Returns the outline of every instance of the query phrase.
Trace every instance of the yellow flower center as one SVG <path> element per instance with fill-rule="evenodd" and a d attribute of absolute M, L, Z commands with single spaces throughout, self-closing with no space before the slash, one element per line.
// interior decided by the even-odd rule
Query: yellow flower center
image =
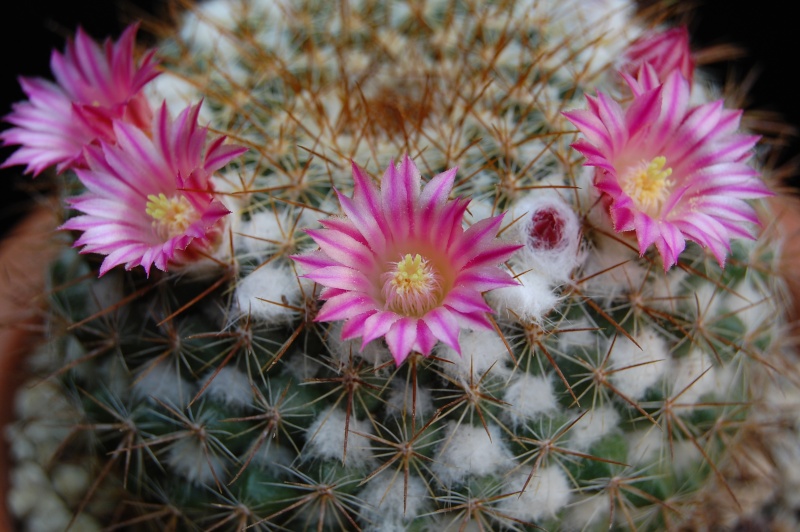
<path fill-rule="evenodd" d="M 153 227 L 161 238 L 167 239 L 183 233 L 197 218 L 197 214 L 194 208 L 184 196 L 180 195 L 168 197 L 162 192 L 157 196 L 152 194 L 147 196 L 146 213 L 153 218 Z"/>
<path fill-rule="evenodd" d="M 672 168 L 664 168 L 666 164 L 666 158 L 662 156 L 657 156 L 649 163 L 643 161 L 628 172 L 621 183 L 623 191 L 633 200 L 637 208 L 652 217 L 657 217 L 660 213 L 664 203 L 668 197 L 672 183 L 669 178 L 672 173 Z"/>
<path fill-rule="evenodd" d="M 440 275 L 420 254 L 406 254 L 400 261 L 394 264 L 394 268 L 383 275 L 383 293 L 388 309 L 402 315 L 420 317 L 440 303 L 442 292 L 442 283 Z"/>

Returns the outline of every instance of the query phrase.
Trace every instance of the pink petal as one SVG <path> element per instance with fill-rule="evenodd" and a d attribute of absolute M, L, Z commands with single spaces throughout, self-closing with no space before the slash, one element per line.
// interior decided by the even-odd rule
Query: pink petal
<path fill-rule="evenodd" d="M 303 276 L 325 286 L 351 291 L 368 292 L 372 290 L 373 286 L 363 273 L 348 267 L 336 265 L 320 268 Z"/>
<path fill-rule="evenodd" d="M 386 336 L 386 341 L 395 362 L 399 365 L 406 359 L 416 343 L 417 337 L 417 318 L 406 317 L 398 320 L 392 325 Z"/>
<path fill-rule="evenodd" d="M 385 336 L 394 323 L 395 323 L 402 317 L 394 312 L 384 311 L 378 311 L 371 315 L 365 322 L 363 329 L 362 349 L 370 342 L 380 337 Z"/>
<path fill-rule="evenodd" d="M 442 307 L 438 307 L 428 312 L 422 319 L 425 323 L 433 335 L 445 344 L 460 354 L 462 354 L 458 340 L 459 332 L 459 326 L 458 322 L 452 313 L 447 309 Z"/>
<path fill-rule="evenodd" d="M 344 292 L 327 300 L 320 309 L 314 321 L 335 321 L 349 319 L 360 314 L 375 309 L 375 303 L 373 299 L 359 292 Z"/>

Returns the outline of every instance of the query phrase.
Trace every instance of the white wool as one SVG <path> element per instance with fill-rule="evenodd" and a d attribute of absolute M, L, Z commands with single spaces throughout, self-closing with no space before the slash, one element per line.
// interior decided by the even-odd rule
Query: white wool
<path fill-rule="evenodd" d="M 389 390 L 385 399 L 385 405 L 386 409 L 389 414 L 399 415 L 403 412 L 409 419 L 414 414 L 418 420 L 423 419 L 427 419 L 434 409 L 431 391 L 426 387 L 416 387 L 416 393 L 414 393 L 414 383 L 401 381 L 400 379 L 393 379 Z"/>
<path fill-rule="evenodd" d="M 582 283 L 584 292 L 603 298 L 615 298 L 621 294 L 627 292 L 633 287 L 637 288 L 641 286 L 649 271 L 639 257 L 638 246 L 635 237 L 632 233 L 616 233 L 609 215 L 591 181 L 594 171 L 580 173 L 578 184 L 583 192 L 581 199 L 581 205 L 595 205 L 587 214 L 588 225 L 597 229 L 588 234 L 593 243 L 592 248 L 587 254 L 580 276 L 588 280 Z"/>
<path fill-rule="evenodd" d="M 667 369 L 666 382 L 671 383 L 669 394 L 673 399 L 680 394 L 676 401 L 680 404 L 691 404 L 699 402 L 701 397 L 710 393 L 717 389 L 717 375 L 711 359 L 706 353 L 698 349 L 694 349 L 686 356 L 673 359 Z"/>
<path fill-rule="evenodd" d="M 652 329 L 646 328 L 634 337 L 640 348 L 623 335 L 618 337 L 610 354 L 611 368 L 616 371 L 610 376 L 611 382 L 619 391 L 630 399 L 637 400 L 643 397 L 647 389 L 656 383 L 665 372 L 669 358 L 669 352 L 665 340 Z"/>
<path fill-rule="evenodd" d="M 33 511 L 41 492 L 48 490 L 49 484 L 49 478 L 39 464 L 32 461 L 26 461 L 14 468 L 10 475 L 10 483 L 12 488 L 9 492 L 7 502 L 11 511 L 16 515 L 26 515 Z"/>
<path fill-rule="evenodd" d="M 588 411 L 573 425 L 568 434 L 569 436 L 570 447 L 580 451 L 587 451 L 596 442 L 619 427 L 620 417 L 616 410 L 609 406 L 599 406 Z"/>
<path fill-rule="evenodd" d="M 11 514 L 26 521 L 24 530 L 47 532 L 60 532 L 65 530 L 73 516 L 71 511 L 56 491 L 60 487 L 70 490 L 75 487 L 74 479 L 64 477 L 72 477 L 71 469 L 83 469 L 76 466 L 58 465 L 52 472 L 53 483 L 39 463 L 26 461 L 15 465 L 9 474 L 11 488 L 8 492 L 6 502 Z M 85 513 L 78 516 L 71 529 L 89 532 L 100 532 L 101 528 L 96 519 Z M 84 477 L 79 480 L 81 491 L 67 493 L 70 504 L 77 505 L 84 496 L 90 480 L 84 469 Z M 50 454 L 47 459 L 53 459 Z"/>
<path fill-rule="evenodd" d="M 306 208 L 302 210 L 298 223 L 298 227 L 307 228 L 316 228 L 321 227 L 320 220 L 321 220 L 340 214 L 340 208 L 336 199 L 326 199 L 321 203 L 317 209 Z M 316 244 L 310 249 L 316 249 Z"/>
<path fill-rule="evenodd" d="M 431 468 L 436 477 L 446 486 L 466 481 L 470 476 L 476 477 L 501 474 L 513 466 L 513 455 L 506 445 L 497 426 L 488 424 L 488 431 L 482 426 L 473 426 L 462 423 L 449 422 L 447 434 L 438 447 L 434 461 Z"/>
<path fill-rule="evenodd" d="M 172 472 L 181 476 L 191 483 L 197 485 L 215 485 L 215 477 L 222 485 L 227 481 L 222 460 L 201 443 L 196 437 L 188 436 L 175 441 L 169 446 L 166 461 Z"/>
<path fill-rule="evenodd" d="M 203 51 L 219 50 L 225 40 L 224 31 L 234 30 L 236 23 L 235 4 L 227 0 L 210 0 L 195 5 L 193 9 L 185 14 L 183 22 L 179 32 L 180 37 L 191 46 Z"/>
<path fill-rule="evenodd" d="M 297 316 L 297 312 L 285 305 L 297 307 L 301 304 L 302 296 L 298 279 L 288 267 L 270 264 L 266 264 L 240 279 L 236 287 L 234 296 L 237 307 L 242 314 L 249 314 L 253 317 L 268 323 L 282 324 L 289 323 Z"/>
<path fill-rule="evenodd" d="M 431 523 L 424 528 L 425 532 L 486 532 L 486 527 L 477 520 L 472 519 L 460 512 L 448 512 L 446 513 L 437 513 L 432 516 Z"/>
<path fill-rule="evenodd" d="M 350 417 L 348 426 L 345 410 L 335 408 L 320 413 L 307 429 L 307 443 L 301 454 L 311 458 L 333 459 L 341 461 L 344 456 L 345 433 L 347 432 L 347 446 L 345 462 L 347 466 L 358 467 L 365 465 L 372 460 L 371 440 L 359 434 L 373 434 L 372 425 L 366 421 L 357 419 L 353 413 Z"/>
<path fill-rule="evenodd" d="M 630 25 L 630 19 L 634 12 L 635 6 L 630 0 L 527 0 L 519 5 L 518 10 L 531 9 L 537 18 L 543 18 L 547 21 L 557 25 L 552 29 L 564 30 L 567 34 L 582 35 L 589 29 L 593 37 L 612 28 L 620 28 Z"/>
<path fill-rule="evenodd" d="M 724 304 L 724 308 L 729 311 L 735 313 L 745 326 L 747 331 L 752 332 L 756 331 L 768 320 L 772 320 L 776 314 L 774 307 L 774 302 L 764 298 L 768 297 L 754 285 L 748 278 L 734 286 L 731 293 L 726 294 Z"/>
<path fill-rule="evenodd" d="M 773 385 L 766 387 L 761 398 L 766 409 L 774 414 L 780 413 L 784 415 L 788 415 L 792 423 L 800 428 L 800 389 L 794 384 L 787 380 L 776 375 L 773 381 Z"/>
<path fill-rule="evenodd" d="M 280 434 L 275 437 L 270 435 L 265 438 L 253 455 L 253 463 L 258 465 L 266 470 L 276 474 L 281 474 L 285 472 L 287 468 L 291 467 L 292 462 L 296 457 L 296 452 L 292 449 L 280 445 L 276 445 L 277 441 L 285 441 L 286 435 Z M 251 446 L 247 451 L 247 457 L 253 451 Z"/>
<path fill-rule="evenodd" d="M 688 297 L 684 301 L 685 312 L 688 314 L 687 318 L 694 318 L 698 326 L 711 327 L 716 320 L 718 315 L 723 312 L 722 305 L 724 297 L 717 287 L 712 283 L 704 283 L 701 285 L 691 290 Z"/>
<path fill-rule="evenodd" d="M 377 339 L 367 344 L 362 351 L 361 349 L 362 341 L 361 337 L 349 340 L 342 340 L 341 336 L 343 321 L 332 323 L 326 337 L 330 353 L 340 361 L 345 364 L 351 355 L 355 358 L 360 358 L 376 367 L 393 360 L 392 356 L 385 344 L 381 339 Z"/>
<path fill-rule="evenodd" d="M 595 326 L 585 318 L 581 318 L 573 321 L 569 321 L 565 320 L 560 323 L 559 330 L 564 332 L 557 334 L 558 349 L 563 352 L 568 352 L 569 350 L 582 347 L 585 348 L 595 349 L 597 344 L 597 336 L 596 331 L 592 330 Z"/>
<path fill-rule="evenodd" d="M 447 374 L 455 378 L 476 381 L 491 369 L 491 373 L 496 374 L 506 372 L 505 362 L 511 360 L 507 347 L 496 331 L 492 330 L 462 330 L 459 337 L 459 342 L 461 349 L 461 355 L 448 346 L 440 343 L 436 352 L 437 356 L 444 360 L 438 362 L 439 367 Z"/>
<path fill-rule="evenodd" d="M 595 526 L 601 520 L 607 519 L 609 512 L 609 498 L 607 493 L 602 491 L 595 495 L 581 497 L 569 505 L 564 514 L 562 529 L 572 531 L 593 530 L 595 529 L 602 530 L 602 528 Z"/>
<path fill-rule="evenodd" d="M 283 20 L 290 4 L 283 0 L 246 0 L 252 10 L 253 14 L 264 16 L 272 20 Z"/>
<path fill-rule="evenodd" d="M 25 422 L 12 424 L 5 427 L 5 434 L 0 433 L 0 437 L 5 436 L 10 446 L 10 453 L 14 460 L 21 462 L 30 460 L 40 463 L 48 463 L 52 458 L 64 440 L 68 438 L 74 425 L 82 423 L 84 418 L 66 398 L 60 384 L 53 380 L 36 380 L 34 385 L 28 383 L 19 387 L 13 405 L 16 418 Z"/>
<path fill-rule="evenodd" d="M 530 270 L 557 284 L 569 280 L 572 272 L 582 260 L 579 251 L 580 237 L 580 222 L 572 206 L 560 197 L 557 189 L 544 189 L 529 195 L 514 203 L 507 217 L 508 221 L 517 220 L 512 227 L 513 233 L 509 237 L 525 246 L 517 251 L 512 260 L 517 273 Z M 556 220 L 562 224 L 560 241 L 551 249 L 545 249 L 537 245 L 536 235 L 531 235 L 533 228 L 533 216 L 543 212 L 553 212 Z"/>
<path fill-rule="evenodd" d="M 51 475 L 53 489 L 65 500 L 70 504 L 77 504 L 86 494 L 91 484 L 92 479 L 89 474 L 89 470 L 84 466 L 74 464 L 60 463 L 53 468 Z"/>
<path fill-rule="evenodd" d="M 797 442 L 797 433 L 796 430 L 790 433 L 782 433 L 772 438 L 771 443 L 772 455 L 776 462 L 778 471 L 781 471 L 781 497 L 788 508 L 797 508 L 800 504 L 800 470 L 797 466 L 800 461 L 800 446 Z"/>
<path fill-rule="evenodd" d="M 286 212 L 271 209 L 254 213 L 248 221 L 243 222 L 241 228 L 235 238 L 236 249 L 250 253 L 267 255 L 283 250 L 294 251 L 294 236 L 291 231 L 295 228 L 294 222 Z"/>
<path fill-rule="evenodd" d="M 629 22 L 635 8 L 633 3 L 626 0 L 534 0 L 532 4 L 536 19 L 542 19 L 543 27 L 550 39 L 563 39 L 566 43 L 551 57 L 545 58 L 547 66 L 556 70 L 556 74 L 570 77 L 575 70 L 586 70 L 593 73 L 607 69 L 607 65 L 622 53 L 623 49 L 636 34 L 638 26 Z M 595 39 L 600 42 L 589 46 Z M 575 65 L 565 69 L 566 64 Z"/>
<path fill-rule="evenodd" d="M 242 229 L 244 222 L 243 213 L 251 209 L 250 196 L 241 193 L 245 187 L 250 186 L 244 176 L 248 175 L 252 170 L 240 167 L 235 169 L 226 167 L 211 176 L 211 182 L 216 192 L 217 199 L 230 211 L 230 215 L 224 217 L 225 225 L 222 231 L 222 239 L 213 256 L 226 262 L 230 262 L 231 252 L 235 256 L 239 250 Z M 244 162 L 241 157 L 236 162 Z"/>
<path fill-rule="evenodd" d="M 628 455 L 628 462 L 632 465 L 644 465 L 653 462 L 659 454 L 664 452 L 664 446 L 666 442 L 663 432 L 653 425 L 647 429 L 632 432 L 628 434 L 627 439 L 629 444 Z"/>
<path fill-rule="evenodd" d="M 658 271 L 651 275 L 651 281 L 648 285 L 649 292 L 647 301 L 647 305 L 658 310 L 662 310 L 672 313 L 677 313 L 678 306 L 680 302 L 680 294 L 686 294 L 685 284 L 690 275 L 685 271 L 677 267 L 671 269 L 667 272 Z"/>
<path fill-rule="evenodd" d="M 390 468 L 369 481 L 358 496 L 364 504 L 361 518 L 365 524 L 365 529 L 373 531 L 406 530 L 410 522 L 424 510 L 428 493 L 425 483 L 415 475 L 410 475 L 406 484 L 403 473 L 395 474 L 394 468 Z"/>
<path fill-rule="evenodd" d="M 632 245 L 636 246 L 635 241 L 629 241 L 627 246 L 610 237 L 596 233 L 597 238 L 594 249 L 588 254 L 582 277 L 589 279 L 583 285 L 586 292 L 605 298 L 613 299 L 624 293 L 642 286 L 648 271 L 639 258 L 638 252 L 628 246 Z M 613 234 L 614 230 L 610 227 L 606 230 Z M 617 238 L 624 238 L 625 234 L 618 234 Z"/>
<path fill-rule="evenodd" d="M 679 441 L 673 441 L 671 448 L 672 456 L 672 465 L 676 472 L 681 473 L 689 472 L 697 469 L 702 464 L 705 459 L 700 451 L 692 441 L 688 440 L 683 440 Z"/>
<path fill-rule="evenodd" d="M 487 293 L 487 300 L 499 315 L 522 320 L 540 322 L 545 315 L 557 305 L 559 298 L 552 288 L 549 280 L 532 270 L 517 276 L 518 285 L 496 289 Z"/>
<path fill-rule="evenodd" d="M 205 386 L 210 381 L 205 391 L 206 395 L 215 400 L 224 403 L 229 406 L 243 408 L 252 404 L 252 394 L 250 380 L 248 376 L 243 372 L 236 368 L 231 366 L 224 366 L 215 376 L 214 371 L 209 372 L 201 382 L 201 386 Z"/>
<path fill-rule="evenodd" d="M 67 507 L 63 500 L 50 490 L 43 490 L 37 493 L 32 493 L 29 495 L 35 499 L 34 506 L 27 520 L 27 530 L 34 530 L 37 532 L 54 532 L 66 530 L 72 517 L 72 513 Z"/>
<path fill-rule="evenodd" d="M 182 378 L 176 370 L 172 361 L 163 361 L 151 366 L 145 366 L 135 380 L 133 387 L 133 393 L 135 397 L 155 402 L 156 400 L 175 407 L 181 408 L 189 403 L 196 392 L 194 385 Z"/>
<path fill-rule="evenodd" d="M 501 499 L 497 507 L 505 514 L 524 521 L 537 521 L 542 518 L 552 518 L 568 504 L 572 496 L 572 490 L 566 476 L 559 466 L 554 465 L 547 467 L 539 468 L 535 470 L 523 493 Z M 521 491 L 529 477 L 529 472 L 521 471 L 509 477 L 503 487 L 507 491 Z"/>
<path fill-rule="evenodd" d="M 491 217 L 498 213 L 493 213 L 493 205 L 491 202 L 478 199 L 472 199 L 469 204 L 467 211 L 464 216 L 464 220 L 470 225 Z M 504 225 L 507 224 L 509 219 L 508 214 L 504 218 Z"/>
<path fill-rule="evenodd" d="M 164 102 L 173 118 L 190 105 L 200 103 L 202 96 L 197 87 L 184 79 L 169 72 L 162 72 L 161 74 L 146 84 L 143 90 L 149 102 L 153 109 L 159 109 Z M 201 106 L 198 118 L 199 124 L 206 124 L 212 121 L 214 115 L 209 109 L 207 103 Z"/>
<path fill-rule="evenodd" d="M 503 400 L 510 405 L 504 409 L 504 415 L 515 427 L 538 417 L 555 413 L 558 409 L 558 404 L 551 381 L 548 377 L 530 375 L 526 373 L 513 378 L 506 387 Z"/>
<path fill-rule="evenodd" d="M 74 413 L 75 409 L 65 395 L 62 386 L 54 380 L 42 380 L 34 386 L 21 386 L 15 397 L 13 407 L 15 416 L 20 419 L 37 418 L 45 412 L 64 418 L 65 423 L 69 424 L 71 419 L 78 420 L 80 416 Z"/>
<path fill-rule="evenodd" d="M 243 84 L 250 73 L 241 63 L 240 50 L 232 37 L 240 20 L 240 16 L 237 12 L 236 5 L 228 0 L 212 0 L 195 4 L 192 9 L 186 12 L 178 32 L 178 36 L 191 50 L 195 54 L 205 54 L 214 59 L 209 62 L 209 69 L 212 73 L 221 72 L 223 78 L 232 80 L 236 84 Z"/>
<path fill-rule="evenodd" d="M 103 276 L 93 281 L 88 288 L 89 292 L 86 311 L 89 315 L 99 312 L 105 311 L 118 303 L 124 296 L 124 287 L 123 289 L 124 277 L 120 271 L 115 269 L 110 271 Z M 123 306 L 121 309 L 113 311 L 111 315 L 119 315 L 127 309 Z"/>

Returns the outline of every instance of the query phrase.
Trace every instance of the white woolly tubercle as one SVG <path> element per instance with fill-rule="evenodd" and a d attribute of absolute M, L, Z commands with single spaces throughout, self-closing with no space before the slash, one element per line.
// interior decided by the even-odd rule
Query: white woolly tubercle
<path fill-rule="evenodd" d="M 559 466 L 555 465 L 536 469 L 525 490 L 520 495 L 503 498 L 498 506 L 506 515 L 525 521 L 536 521 L 542 518 L 552 518 L 569 503 L 572 496 L 572 491 L 566 476 Z M 510 491 L 521 491 L 529 477 L 529 471 L 520 471 L 511 476 L 505 484 L 505 490 Z"/>
<path fill-rule="evenodd" d="M 176 116 L 189 105 L 195 104 L 201 100 L 202 96 L 196 87 L 184 79 L 169 72 L 163 72 L 151 81 L 142 89 L 154 109 L 159 109 L 164 102 L 171 115 Z M 201 124 L 206 124 L 212 121 L 214 114 L 208 110 L 207 105 L 202 105 L 197 121 Z"/>
<path fill-rule="evenodd" d="M 749 280 L 745 280 L 737 284 L 730 293 L 726 295 L 724 305 L 727 310 L 735 313 L 745 326 L 748 332 L 753 332 L 757 331 L 764 325 L 766 320 L 770 320 L 776 313 L 773 302 Z"/>
<path fill-rule="evenodd" d="M 270 209 L 254 213 L 248 221 L 242 222 L 241 230 L 235 241 L 237 250 L 244 250 L 245 252 L 262 255 L 268 255 L 282 249 L 291 249 L 294 238 L 292 232 L 295 224 L 286 212 L 280 211 L 274 211 Z"/>
<path fill-rule="evenodd" d="M 653 462 L 657 460 L 657 456 L 665 451 L 665 437 L 661 430 L 656 426 L 652 426 L 647 429 L 633 432 L 629 434 L 628 440 L 629 444 L 628 461 L 631 465 L 645 465 Z"/>
<path fill-rule="evenodd" d="M 562 199 L 555 190 L 544 189 L 536 194 L 529 195 L 514 204 L 508 216 L 509 220 L 518 220 L 513 226 L 515 239 L 524 246 L 514 254 L 514 263 L 522 268 L 518 271 L 532 270 L 554 283 L 567 282 L 572 272 L 581 262 L 581 256 L 579 252 L 580 236 L 580 221 L 572 206 Z"/>
<path fill-rule="evenodd" d="M 461 355 L 443 344 L 439 344 L 436 355 L 445 360 L 438 363 L 444 372 L 453 377 L 469 381 L 470 377 L 477 380 L 489 370 L 493 373 L 503 372 L 505 368 L 505 361 L 510 360 L 510 356 L 507 347 L 495 331 L 491 330 L 462 330 L 459 337 L 459 343 L 461 347 Z"/>
<path fill-rule="evenodd" d="M 342 460 L 344 454 L 345 434 L 347 434 L 347 446 L 345 464 L 349 467 L 359 467 L 365 465 L 372 460 L 371 440 L 360 434 L 373 434 L 372 427 L 367 421 L 359 420 L 352 414 L 349 419 L 349 425 L 345 412 L 337 407 L 320 413 L 307 429 L 307 436 L 308 440 L 302 454 L 312 458 L 318 458 Z"/>
<path fill-rule="evenodd" d="M 215 485 L 215 476 L 220 482 L 224 482 L 226 478 L 222 461 L 209 450 L 204 448 L 202 443 L 196 437 L 187 437 L 176 441 L 169 447 L 167 462 L 172 471 L 182 476 L 189 482 L 196 485 Z"/>
<path fill-rule="evenodd" d="M 447 486 L 462 482 L 471 476 L 476 477 L 490 475 L 501 474 L 513 466 L 513 455 L 504 442 L 497 426 L 493 425 L 488 425 L 488 431 L 482 426 L 474 426 L 450 422 L 447 434 L 440 444 L 431 468 L 438 479 Z"/>
<path fill-rule="evenodd" d="M 135 396 L 153 401 L 159 401 L 177 407 L 184 407 L 189 401 L 195 392 L 195 387 L 179 375 L 171 361 L 165 361 L 151 366 L 147 366 L 136 380 L 132 390 Z"/>
<path fill-rule="evenodd" d="M 349 340 L 342 340 L 341 336 L 343 321 L 332 323 L 326 338 L 330 353 L 342 363 L 347 363 L 350 357 L 360 358 L 376 367 L 393 360 L 392 356 L 390 352 L 383 341 L 376 340 L 366 345 L 363 350 L 361 349 L 362 341 L 360 337 Z"/>
<path fill-rule="evenodd" d="M 211 398 L 229 406 L 241 408 L 249 406 L 252 402 L 252 394 L 250 381 L 247 375 L 235 367 L 226 366 L 221 369 L 215 375 L 213 371 L 208 373 L 200 385 L 204 386 L 208 383 L 205 393 Z"/>
<path fill-rule="evenodd" d="M 281 324 L 289 323 L 296 317 L 296 311 L 291 306 L 299 306 L 301 297 L 300 285 L 297 278 L 288 267 L 266 264 L 242 278 L 238 283 L 234 295 L 237 306 L 241 313 L 249 314 L 253 317 L 268 323 Z"/>
<path fill-rule="evenodd" d="M 555 189 L 546 189 L 534 195 L 530 194 L 514 203 L 506 218 L 516 221 L 511 227 L 510 238 L 524 246 L 514 254 L 510 262 L 519 285 L 491 291 L 488 295 L 489 302 L 501 315 L 505 313 L 527 321 L 540 321 L 559 301 L 557 290 L 559 286 L 569 281 L 572 273 L 584 259 L 579 250 L 580 242 L 580 222 L 572 206 L 562 199 Z"/>
<path fill-rule="evenodd" d="M 506 388 L 503 400 L 511 405 L 504 412 L 504 416 L 515 426 L 523 425 L 526 421 L 545 415 L 555 413 L 558 409 L 558 405 L 551 381 L 547 377 L 530 375 L 526 373 L 514 378 Z"/>
<path fill-rule="evenodd" d="M 601 530 L 602 528 L 597 526 L 601 520 L 607 519 L 609 512 L 609 499 L 607 493 L 600 492 L 600 493 L 582 497 L 570 504 L 564 514 L 564 521 L 562 524 L 562 530 Z"/>
<path fill-rule="evenodd" d="M 587 451 L 596 442 L 608 434 L 619 426 L 620 417 L 614 408 L 607 406 L 598 406 L 586 412 L 572 427 L 569 432 L 569 441 L 572 448 L 581 451 Z"/>
<path fill-rule="evenodd" d="M 232 30 L 235 25 L 234 4 L 225 0 L 212 0 L 198 4 L 193 10 L 186 13 L 180 32 L 180 37 L 193 46 L 204 51 L 216 50 L 224 43 L 225 39 L 223 32 Z"/>
<path fill-rule="evenodd" d="M 391 530 L 406 530 L 410 522 L 424 510 L 427 490 L 422 480 L 415 476 L 410 476 L 406 485 L 403 475 L 395 475 L 391 469 L 382 473 L 369 482 L 359 495 L 365 504 L 362 517 L 366 522 L 366 530 L 380 531 Z"/>
<path fill-rule="evenodd" d="M 403 382 L 396 379 L 392 381 L 392 385 L 386 396 L 386 408 L 387 412 L 398 415 L 402 413 L 409 417 L 414 415 L 419 419 L 427 419 L 430 414 L 434 412 L 434 405 L 432 399 L 432 394 L 428 388 L 417 386 L 414 392 L 414 384 L 410 382 Z"/>
<path fill-rule="evenodd" d="M 487 300 L 499 315 L 519 318 L 520 320 L 540 322 L 545 315 L 556 306 L 559 300 L 548 279 L 533 271 L 523 271 L 525 272 L 517 275 L 516 280 L 520 283 L 516 286 L 504 287 L 487 292 Z"/>
<path fill-rule="evenodd" d="M 628 339 L 622 336 L 618 337 L 610 354 L 611 367 L 616 371 L 610 375 L 610 380 L 618 390 L 629 398 L 636 400 L 642 398 L 648 388 L 655 384 L 664 373 L 667 367 L 669 359 L 669 353 L 665 340 L 653 330 L 648 328 L 635 337 L 638 347 Z"/>
<path fill-rule="evenodd" d="M 718 389 L 717 382 L 716 370 L 710 357 L 699 349 L 694 349 L 686 356 L 673 359 L 669 365 L 666 379 L 671 385 L 669 392 L 673 399 L 678 397 L 677 401 L 681 404 L 691 404 L 699 402 L 701 397 Z"/>

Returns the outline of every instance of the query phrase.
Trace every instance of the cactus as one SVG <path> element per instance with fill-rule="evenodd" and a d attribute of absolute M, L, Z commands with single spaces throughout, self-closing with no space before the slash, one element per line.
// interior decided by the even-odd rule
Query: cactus
<path fill-rule="evenodd" d="M 12 508 L 30 530 L 60 529 L 254 530 L 529 530 L 652 530 L 725 526 L 783 500 L 772 492 L 752 497 L 735 482 L 757 457 L 788 461 L 794 426 L 777 427 L 798 392 L 792 385 L 783 282 L 776 271 L 781 241 L 767 222 L 756 239 L 723 237 L 748 235 L 733 215 L 711 237 L 683 230 L 684 251 L 668 236 L 648 238 L 639 225 L 617 232 L 627 212 L 604 184 L 586 119 L 587 100 L 625 110 L 659 86 L 690 87 L 692 104 L 709 110 L 718 89 L 684 56 L 675 64 L 633 65 L 633 53 L 670 13 L 664 5 L 639 15 L 624 1 L 425 2 L 216 0 L 179 9 L 174 28 L 155 26 L 162 72 L 142 88 L 156 110 L 155 124 L 206 140 L 204 129 L 180 129 L 198 121 L 229 140 L 205 146 L 228 164 L 202 163 L 212 177 L 172 189 L 213 196 L 230 214 L 214 211 L 213 230 L 155 259 L 117 257 L 90 238 L 89 207 L 75 199 L 62 227 L 88 254 L 67 246 L 49 269 L 48 340 L 30 361 L 37 377 L 17 397 L 22 420 L 8 431 L 20 464 L 13 474 Z M 466 198 L 463 228 L 492 226 L 495 290 L 479 289 L 492 311 L 461 328 L 455 341 L 420 336 L 406 344 L 385 331 L 362 347 L 355 317 L 329 319 L 336 291 L 310 263 L 325 234 L 348 234 L 360 182 L 384 188 L 399 161 L 397 175 L 451 176 L 452 198 Z M 128 137 L 147 147 L 171 136 L 116 124 L 114 136 L 103 130 L 60 181 L 65 197 L 100 187 L 98 164 L 114 159 Z M 649 214 L 672 188 L 638 190 L 670 179 L 669 154 L 647 154 L 640 174 L 653 181 L 621 186 Z M 185 230 L 184 204 L 154 193 L 146 201 L 155 231 Z M 766 187 L 747 176 L 749 191 L 725 203 L 745 221 L 753 220 L 744 199 L 767 221 Z M 425 278 L 427 266 L 410 254 L 396 264 Z M 715 108 L 726 128 L 735 130 L 739 115 Z M 47 486 L 49 496 L 31 501 L 29 486 Z M 748 151 L 755 139 L 731 136 Z M 790 491 L 792 478 L 780 477 L 775 485 Z M 744 167 L 745 153 L 726 164 Z"/>

